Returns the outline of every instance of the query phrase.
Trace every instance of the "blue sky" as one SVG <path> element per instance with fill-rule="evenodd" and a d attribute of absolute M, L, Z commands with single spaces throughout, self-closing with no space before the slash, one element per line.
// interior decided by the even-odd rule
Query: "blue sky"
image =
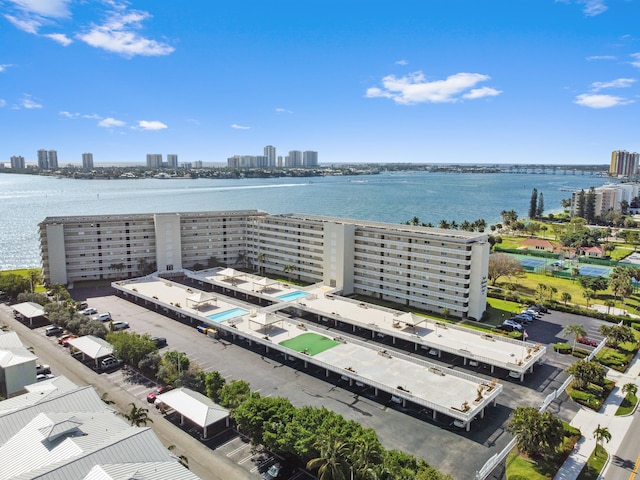
<path fill-rule="evenodd" d="M 19 154 L 32 163 L 39 148 L 57 150 L 60 163 L 80 162 L 82 152 L 93 152 L 95 163 L 144 162 L 147 153 L 177 153 L 180 161 L 224 162 L 234 154 L 261 155 L 265 145 L 274 145 L 283 157 L 290 150 L 318 150 L 320 163 L 355 162 L 608 164 L 612 150 L 640 151 L 640 65 L 639 0 L 398 0 L 394 2 L 371 0 L 174 1 L 66 0 L 0 0 L 0 115 L 2 127 L 0 162 Z"/>

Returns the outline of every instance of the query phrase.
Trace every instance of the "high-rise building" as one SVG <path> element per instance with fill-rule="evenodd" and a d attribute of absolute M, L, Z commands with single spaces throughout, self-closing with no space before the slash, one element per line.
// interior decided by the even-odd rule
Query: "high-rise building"
<path fill-rule="evenodd" d="M 276 148 L 273 146 L 269 145 L 264 147 L 264 154 L 267 158 L 267 166 L 272 167 L 276 165 Z"/>
<path fill-rule="evenodd" d="M 299 167 L 303 166 L 303 156 L 301 151 L 290 151 L 288 156 L 286 158 L 285 163 L 285 167 Z"/>
<path fill-rule="evenodd" d="M 26 168 L 24 156 L 13 156 L 10 158 L 11 164 L 11 168 L 14 169 L 24 169 Z"/>
<path fill-rule="evenodd" d="M 59 168 L 58 164 L 57 151 L 55 150 L 49 150 L 48 153 L 48 168 L 51 169 L 57 169 Z"/>
<path fill-rule="evenodd" d="M 200 160 L 194 162 L 194 168 L 199 169 L 203 168 L 203 162 Z"/>
<path fill-rule="evenodd" d="M 640 172 L 640 153 L 630 153 L 625 150 L 612 151 L 612 153 L 609 174 L 612 176 L 637 176 Z"/>
<path fill-rule="evenodd" d="M 307 151 L 303 152 L 303 166 L 308 167 L 317 167 L 318 165 L 318 155 L 317 151 Z"/>
<path fill-rule="evenodd" d="M 162 154 L 147 154 L 146 159 L 146 163 L 147 167 L 152 168 L 162 168 L 163 157 Z"/>
<path fill-rule="evenodd" d="M 176 154 L 167 154 L 167 167 L 170 168 L 178 168 L 178 155 Z"/>
<path fill-rule="evenodd" d="M 43 149 L 39 149 L 37 153 L 38 163 L 38 168 L 44 170 L 50 169 L 49 168 L 48 158 L 47 155 L 47 151 Z"/>
<path fill-rule="evenodd" d="M 91 153 L 83 153 L 82 156 L 82 165 L 83 169 L 93 169 L 94 167 L 93 154 Z"/>

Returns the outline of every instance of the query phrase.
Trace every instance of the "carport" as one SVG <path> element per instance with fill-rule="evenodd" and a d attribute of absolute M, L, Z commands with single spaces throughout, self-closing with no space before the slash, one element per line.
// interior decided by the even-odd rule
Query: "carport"
<path fill-rule="evenodd" d="M 226 427 L 229 427 L 229 411 L 214 402 L 209 398 L 202 394 L 184 387 L 181 387 L 156 396 L 161 403 L 176 411 L 180 416 L 180 425 L 184 425 L 185 418 L 187 418 L 199 427 L 203 429 L 202 439 L 208 439 L 208 430 L 210 426 L 222 420 L 226 420 Z"/>
<path fill-rule="evenodd" d="M 29 320 L 29 327 L 33 326 L 33 318 L 44 317 L 45 312 L 42 306 L 36 303 L 32 302 L 24 302 L 12 306 L 13 310 L 25 318 Z"/>
<path fill-rule="evenodd" d="M 88 357 L 94 361 L 95 368 L 97 369 L 99 365 L 99 360 L 105 357 L 113 354 L 113 347 L 106 340 L 90 335 L 70 339 L 68 343 L 72 352 L 71 347 L 81 352 L 83 361 Z"/>

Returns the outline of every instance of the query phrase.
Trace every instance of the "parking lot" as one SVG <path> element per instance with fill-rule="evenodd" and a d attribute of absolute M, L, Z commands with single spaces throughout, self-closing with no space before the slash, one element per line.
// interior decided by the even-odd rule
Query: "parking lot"
<path fill-rule="evenodd" d="M 232 343 L 223 339 L 217 340 L 197 332 L 194 326 L 186 325 L 113 295 L 109 291 L 91 289 L 72 292 L 100 312 L 110 312 L 115 320 L 129 321 L 132 331 L 167 338 L 168 344 L 162 351 L 173 349 L 187 353 L 191 361 L 198 363 L 205 371 L 218 370 L 227 380 L 240 379 L 248 381 L 253 389 L 264 396 L 280 396 L 288 398 L 296 406 L 308 405 L 328 408 L 375 430 L 384 446 L 405 451 L 424 459 L 436 468 L 450 473 L 457 479 L 471 478 L 490 456 L 498 452 L 511 439 L 503 428 L 512 409 L 521 405 L 538 406 L 547 394 L 562 383 L 567 375 L 564 371 L 573 358 L 557 354 L 550 347 L 545 361 L 521 382 L 507 377 L 507 372 L 498 370 L 492 375 L 486 366 L 463 366 L 460 358 L 444 355 L 440 360 L 430 357 L 430 361 L 439 362 L 446 368 L 460 369 L 489 380 L 495 376 L 504 384 L 504 392 L 498 399 L 497 407 L 488 409 L 485 418 L 474 421 L 470 433 L 455 427 L 443 416 L 435 423 L 426 410 L 409 406 L 403 409 L 382 395 L 376 397 L 372 389 L 355 386 L 350 388 L 347 382 L 333 376 L 326 378 L 323 371 L 307 370 L 280 357 L 267 355 L 262 351 L 243 342 Z M 562 329 L 569 323 L 585 324 L 590 338 L 601 339 L 597 331 L 601 321 L 553 311 L 527 326 L 528 340 L 545 344 L 572 340 L 561 336 Z M 275 459 L 263 458 L 264 452 L 255 451 L 239 436 L 213 445 L 215 455 L 223 455 L 259 479 L 259 471 Z M 147 393 L 156 385 L 147 379 L 131 379 L 123 369 L 104 374 L 110 381 L 144 402 Z M 569 421 L 578 409 L 567 399 L 554 403 L 550 409 Z M 150 414 L 155 421 L 167 421 L 153 408 Z M 462 449 L 466 452 L 464 456 L 449 454 Z M 389 348 L 401 348 L 400 342 L 394 346 L 389 343 Z M 390 339 L 375 339 L 383 343 Z"/>

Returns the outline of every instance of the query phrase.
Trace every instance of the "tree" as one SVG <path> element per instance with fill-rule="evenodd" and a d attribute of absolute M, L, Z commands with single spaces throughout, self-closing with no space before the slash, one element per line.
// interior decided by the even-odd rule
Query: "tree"
<path fill-rule="evenodd" d="M 536 218 L 536 213 L 538 198 L 538 192 L 536 188 L 534 188 L 531 195 L 530 199 L 530 203 L 529 207 L 528 216 L 531 220 Z"/>
<path fill-rule="evenodd" d="M 283 266 L 283 270 L 285 274 L 287 274 L 295 270 L 295 266 L 291 264 L 286 264 Z"/>
<path fill-rule="evenodd" d="M 510 211 L 503 210 L 500 215 L 501 215 L 503 219 L 503 223 L 508 226 L 509 225 L 516 222 L 518 218 L 518 217 L 517 213 L 513 210 L 508 210 Z"/>
<path fill-rule="evenodd" d="M 110 265 L 110 269 L 114 270 L 117 274 L 120 274 L 126 267 L 124 263 L 120 262 L 118 263 L 114 263 Z"/>
<path fill-rule="evenodd" d="M 540 219 L 543 215 L 544 211 L 544 200 L 543 193 L 539 193 L 538 200 L 536 210 L 536 217 Z"/>
<path fill-rule="evenodd" d="M 591 186 L 586 196 L 585 207 L 585 218 L 589 224 L 593 224 L 596 219 L 596 198 L 595 187 Z"/>
<path fill-rule="evenodd" d="M 257 254 L 257 260 L 259 263 L 259 272 L 264 272 L 264 267 L 265 253 L 263 252 L 261 252 Z"/>
<path fill-rule="evenodd" d="M 577 194 L 576 203 L 576 216 L 578 217 L 585 218 L 586 207 L 586 195 L 584 190 L 583 189 Z"/>
<path fill-rule="evenodd" d="M 635 336 L 631 327 L 624 325 L 605 325 L 600 326 L 599 330 L 601 334 L 607 337 L 607 346 L 617 347 L 620 343 L 627 342 L 631 342 L 635 341 Z"/>
<path fill-rule="evenodd" d="M 13 273 L 0 273 L 0 290 L 6 293 L 9 297 L 16 298 L 19 294 L 30 290 L 30 280 L 24 276 Z"/>
<path fill-rule="evenodd" d="M 591 360 L 579 360 L 571 365 L 567 370 L 569 374 L 573 375 L 574 379 L 573 383 L 574 387 L 580 390 L 586 389 L 590 383 L 603 387 L 606 373 L 606 368 L 599 363 Z"/>
<path fill-rule="evenodd" d="M 143 335 L 132 332 L 124 332 L 111 332 L 106 335 L 106 338 L 113 348 L 115 356 L 123 360 L 126 364 L 137 367 L 140 361 L 149 354 L 157 350 L 156 344 L 151 339 L 148 335 Z"/>
<path fill-rule="evenodd" d="M 587 333 L 584 326 L 580 324 L 567 324 L 564 329 L 562 333 L 564 337 L 571 335 L 573 336 L 573 350 L 575 350 L 576 343 L 579 337 L 586 337 Z"/>
<path fill-rule="evenodd" d="M 39 269 L 29 269 L 27 273 L 30 283 L 31 293 L 34 293 L 36 287 L 40 282 L 41 277 L 41 273 Z"/>
<path fill-rule="evenodd" d="M 442 220 L 440 220 L 438 229 L 439 228 L 444 229 L 450 229 L 451 227 L 448 221 L 444 219 Z"/>
<path fill-rule="evenodd" d="M 525 271 L 519 261 L 515 258 L 506 254 L 494 253 L 489 256 L 488 279 L 494 287 L 498 279 L 504 276 L 510 277 L 522 275 Z"/>
<path fill-rule="evenodd" d="M 246 400 L 251 397 L 250 384 L 243 380 L 232 380 L 231 382 L 227 383 L 218 391 L 219 399 L 219 404 L 224 407 L 233 410 L 235 409 Z"/>
<path fill-rule="evenodd" d="M 218 393 L 222 387 L 227 383 L 225 379 L 217 370 L 212 372 L 207 372 L 205 375 L 205 392 L 206 396 L 210 398 L 217 403 L 219 399 L 219 395 Z"/>
<path fill-rule="evenodd" d="M 563 425 L 561 420 L 549 412 L 540 413 L 535 407 L 517 407 L 512 413 L 506 428 L 511 433 L 517 436 L 516 439 L 517 445 L 520 451 L 530 456 L 535 456 L 543 452 L 555 449 L 560 442 L 563 436 Z"/>
<path fill-rule="evenodd" d="M 140 407 L 137 407 L 133 402 L 129 404 L 131 408 L 130 408 L 129 412 L 123 415 L 130 423 L 133 426 L 146 426 L 148 422 L 154 423 L 152 419 L 148 417 L 148 409 Z"/>
<path fill-rule="evenodd" d="M 611 273 L 609 280 L 610 287 L 613 292 L 615 297 L 620 297 L 624 303 L 625 298 L 631 295 L 632 291 L 632 287 L 631 274 L 630 270 L 624 267 L 616 266 Z"/>
<path fill-rule="evenodd" d="M 603 442 L 605 439 L 607 443 L 612 439 L 611 434 L 608 429 L 607 427 L 601 427 L 599 423 L 598 426 L 593 432 L 594 438 L 596 441 L 596 443 L 602 447 Z"/>
<path fill-rule="evenodd" d="M 586 290 L 590 290 L 594 292 L 603 291 L 607 289 L 609 285 L 607 278 L 603 277 L 592 277 L 587 276 L 579 278 L 579 282 L 582 287 Z"/>
<path fill-rule="evenodd" d="M 319 480 L 345 480 L 349 479 L 351 467 L 348 461 L 349 454 L 352 449 L 351 444 L 333 436 L 326 436 L 321 438 L 316 442 L 316 447 L 320 453 L 319 457 L 309 460 L 306 465 L 307 469 L 312 471 L 317 470 Z"/>
<path fill-rule="evenodd" d="M 628 395 L 632 395 L 635 396 L 638 390 L 637 384 L 633 383 L 626 383 L 622 388 L 622 392 Z"/>
<path fill-rule="evenodd" d="M 595 293 L 592 289 L 588 289 L 583 292 L 583 297 L 585 298 L 586 304 L 586 308 L 589 308 L 590 304 L 590 301 L 595 297 Z"/>

